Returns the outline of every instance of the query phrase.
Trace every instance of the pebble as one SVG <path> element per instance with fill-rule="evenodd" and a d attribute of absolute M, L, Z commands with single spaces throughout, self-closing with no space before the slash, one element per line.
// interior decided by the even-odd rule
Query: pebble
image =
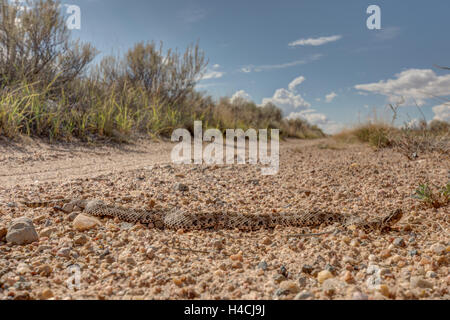
<path fill-rule="evenodd" d="M 416 276 L 410 278 L 410 285 L 412 289 L 419 288 L 425 289 L 429 288 L 429 289 L 433 288 L 433 284 L 430 282 L 420 277 Z"/>
<path fill-rule="evenodd" d="M 431 247 L 432 252 L 433 252 L 438 255 L 444 255 L 446 252 L 446 247 L 442 245 L 438 244 L 436 244 Z"/>
<path fill-rule="evenodd" d="M 47 277 L 51 274 L 53 270 L 51 266 L 47 264 L 44 264 L 38 268 L 38 272 L 41 276 L 45 276 Z"/>
<path fill-rule="evenodd" d="M 386 297 L 390 297 L 390 291 L 389 287 L 385 284 L 381 284 L 378 289 L 381 294 Z"/>
<path fill-rule="evenodd" d="M 287 291 L 290 293 L 295 294 L 299 293 L 300 289 L 298 285 L 293 281 L 288 280 L 280 283 L 280 289 L 285 290 L 283 291 Z"/>
<path fill-rule="evenodd" d="M 73 227 L 78 231 L 86 231 L 94 228 L 101 224 L 100 223 L 96 218 L 82 214 L 80 214 L 74 219 L 73 223 Z"/>
<path fill-rule="evenodd" d="M 396 238 L 393 242 L 394 246 L 399 247 L 405 247 L 406 244 L 405 243 L 404 239 L 399 237 L 400 238 Z"/>
<path fill-rule="evenodd" d="M 268 267 L 267 263 L 264 261 L 263 261 L 258 264 L 258 268 L 263 270 L 266 271 Z"/>
<path fill-rule="evenodd" d="M 327 270 L 322 270 L 324 271 L 319 272 L 317 276 L 317 281 L 318 279 L 319 283 L 323 284 L 325 281 L 334 277 L 332 273 L 331 272 Z"/>
<path fill-rule="evenodd" d="M 67 247 L 64 247 L 59 250 L 58 249 L 57 256 L 66 258 L 70 258 L 71 248 Z"/>
<path fill-rule="evenodd" d="M 185 192 L 189 191 L 189 187 L 186 185 L 182 183 L 176 183 L 175 186 L 175 190 L 178 191 Z"/>
<path fill-rule="evenodd" d="M 4 240 L 7 234 L 7 228 L 3 226 L 0 226 L 0 241 Z"/>
<path fill-rule="evenodd" d="M 298 300 L 306 300 L 310 298 L 313 298 L 314 296 L 311 292 L 307 291 L 303 291 L 299 293 L 295 296 L 295 298 L 293 299 Z"/>
<path fill-rule="evenodd" d="M 280 274 L 276 274 L 273 279 L 275 283 L 280 283 L 286 280 L 286 277 L 285 276 Z"/>
<path fill-rule="evenodd" d="M 308 264 L 302 266 L 302 272 L 306 274 L 311 274 L 314 269 L 311 265 L 306 265 Z"/>
<path fill-rule="evenodd" d="M 16 270 L 17 274 L 22 275 L 27 274 L 25 273 L 31 272 L 31 271 L 30 267 L 26 264 L 25 263 L 21 263 L 17 266 Z"/>
<path fill-rule="evenodd" d="M 50 227 L 48 228 L 43 229 L 40 233 L 40 237 L 50 237 L 50 235 L 56 232 L 58 228 Z"/>
<path fill-rule="evenodd" d="M 428 271 L 426 275 L 428 278 L 437 278 L 437 274 L 436 273 L 432 271 Z"/>
<path fill-rule="evenodd" d="M 75 245 L 77 245 L 81 246 L 87 243 L 88 241 L 88 237 L 83 234 L 79 235 L 78 235 L 74 237 L 73 241 Z"/>
<path fill-rule="evenodd" d="M 353 293 L 352 298 L 354 300 L 368 300 L 368 296 L 365 294 L 361 292 L 357 291 Z"/>
<path fill-rule="evenodd" d="M 322 285 L 322 290 L 326 295 L 331 296 L 335 294 L 339 285 L 339 283 L 335 280 L 337 279 L 328 279 L 324 281 Z"/>
<path fill-rule="evenodd" d="M 39 293 L 39 299 L 43 300 L 47 300 L 53 297 L 54 297 L 54 295 L 51 289 L 47 288 L 43 290 Z"/>
<path fill-rule="evenodd" d="M 13 220 L 8 229 L 6 237 L 7 242 L 17 245 L 23 245 L 32 243 L 38 241 L 39 237 L 36 231 L 33 223 L 31 219 L 27 218 L 20 218 Z"/>

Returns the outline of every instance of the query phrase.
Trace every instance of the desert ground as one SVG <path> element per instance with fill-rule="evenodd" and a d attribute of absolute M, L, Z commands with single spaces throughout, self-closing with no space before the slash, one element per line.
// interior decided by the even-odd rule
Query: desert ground
<path fill-rule="evenodd" d="M 0 299 L 325 299 L 450 299 L 449 251 L 449 207 L 429 208 L 411 196 L 421 182 L 443 186 L 450 180 L 450 161 L 440 154 L 421 155 L 414 162 L 390 149 L 376 151 L 363 144 L 341 144 L 329 138 L 311 141 L 291 140 L 282 142 L 280 148 L 280 172 L 273 176 L 262 176 L 259 165 L 174 165 L 169 158 L 174 145 L 168 142 L 142 141 L 125 145 L 46 144 L 33 139 L 24 143 L 0 142 Z M 386 233 L 368 232 L 352 228 L 339 231 L 334 225 L 314 229 L 304 228 L 280 228 L 248 232 L 236 230 L 173 231 L 156 229 L 140 224 L 135 225 L 110 218 L 100 218 L 84 232 L 75 222 L 79 212 L 64 213 L 51 207 L 30 208 L 23 203 L 70 198 L 98 199 L 128 207 L 161 210 L 176 208 L 193 212 L 221 211 L 251 214 L 324 210 L 363 217 L 379 217 L 392 210 L 403 209 L 404 216 L 394 229 Z M 5 238 L 12 220 L 26 216 L 31 219 L 39 238 L 30 244 L 20 245 L 7 242 Z"/>

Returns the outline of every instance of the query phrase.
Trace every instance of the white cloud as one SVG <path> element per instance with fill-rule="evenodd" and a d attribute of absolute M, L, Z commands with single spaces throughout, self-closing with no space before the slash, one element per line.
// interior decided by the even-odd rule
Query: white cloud
<path fill-rule="evenodd" d="M 276 90 L 272 98 L 264 98 L 262 102 L 263 106 L 268 103 L 273 103 L 284 111 L 291 109 L 305 108 L 309 108 L 311 105 L 306 101 L 303 98 L 300 94 L 296 94 L 286 89 L 282 88 Z"/>
<path fill-rule="evenodd" d="M 435 115 L 434 120 L 437 120 L 450 122 L 450 104 L 443 104 L 433 107 L 432 109 Z"/>
<path fill-rule="evenodd" d="M 201 79 L 201 80 L 214 79 L 222 78 L 225 74 L 224 72 L 214 71 L 210 71 L 206 73 L 205 73 Z"/>
<path fill-rule="evenodd" d="M 295 91 L 295 88 L 305 81 L 305 78 L 302 76 L 298 76 L 300 77 L 295 78 L 289 85 L 288 87 L 290 91 Z"/>
<path fill-rule="evenodd" d="M 213 69 L 219 69 L 221 66 L 218 64 L 214 64 L 213 67 Z"/>
<path fill-rule="evenodd" d="M 320 128 L 327 134 L 336 134 L 344 128 L 344 125 L 328 119 L 329 118 L 325 115 L 316 111 L 315 109 L 310 109 L 297 112 L 293 112 L 286 118 L 290 119 L 294 119 L 298 118 L 306 120 L 309 124 L 316 125 Z"/>
<path fill-rule="evenodd" d="M 334 42 L 339 40 L 343 37 L 340 35 L 336 35 L 332 36 L 315 38 L 301 39 L 289 43 L 289 46 L 293 47 L 294 46 L 307 46 L 305 45 L 318 46 L 323 45 L 330 42 Z"/>
<path fill-rule="evenodd" d="M 327 103 L 331 103 L 338 95 L 334 92 L 329 93 L 331 94 L 326 95 L 325 99 Z"/>
<path fill-rule="evenodd" d="M 303 65 L 317 60 L 321 58 L 324 55 L 320 54 L 314 54 L 307 58 L 290 62 L 280 64 L 266 65 L 256 66 L 252 65 L 246 66 L 241 68 L 240 71 L 244 73 L 256 72 L 260 72 L 274 70 L 287 68 L 292 67 L 299 65 Z"/>
<path fill-rule="evenodd" d="M 435 71 L 428 69 L 410 69 L 395 75 L 395 79 L 382 80 L 376 83 L 362 84 L 356 85 L 355 89 L 374 93 L 386 96 L 391 103 L 395 103 L 399 101 L 403 98 L 406 100 L 404 105 L 414 105 L 414 101 L 417 101 L 418 105 L 423 105 L 428 98 L 450 96 L 450 74 L 441 76 L 436 75 Z"/>
<path fill-rule="evenodd" d="M 401 33 L 401 29 L 398 27 L 387 27 L 375 32 L 375 35 L 376 39 L 381 40 L 379 41 L 391 40 L 397 37 Z"/>
<path fill-rule="evenodd" d="M 231 98 L 231 102 L 235 101 L 237 99 L 251 100 L 251 96 L 243 90 L 238 90 Z"/>

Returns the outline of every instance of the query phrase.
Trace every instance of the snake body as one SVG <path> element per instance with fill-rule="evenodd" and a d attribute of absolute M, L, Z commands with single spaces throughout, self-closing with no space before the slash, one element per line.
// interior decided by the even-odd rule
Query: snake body
<path fill-rule="evenodd" d="M 156 228 L 176 230 L 234 229 L 238 229 L 242 231 L 253 231 L 261 229 L 269 229 L 277 226 L 290 227 L 318 227 L 322 225 L 332 225 L 336 224 L 347 227 L 352 226 L 370 231 L 376 230 L 383 231 L 389 230 L 395 224 L 403 217 L 403 213 L 401 209 L 394 210 L 382 217 L 376 219 L 368 220 L 361 219 L 351 215 L 320 211 L 314 212 L 254 214 L 220 213 L 214 212 L 197 214 L 174 209 L 167 212 L 149 211 L 150 210 L 125 208 L 117 205 L 110 205 L 98 200 L 59 200 L 60 203 L 64 202 L 68 203 L 68 207 L 78 207 L 87 214 L 98 217 L 107 217 L 116 218 L 126 222 L 147 224 Z M 44 203 L 28 203 L 28 207 L 47 206 L 56 203 L 51 201 Z"/>

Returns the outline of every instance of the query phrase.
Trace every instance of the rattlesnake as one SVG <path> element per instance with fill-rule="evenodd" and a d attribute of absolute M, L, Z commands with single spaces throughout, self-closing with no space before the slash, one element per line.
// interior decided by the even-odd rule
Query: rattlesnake
<path fill-rule="evenodd" d="M 277 226 L 292 227 L 318 227 L 322 225 L 329 225 L 338 224 L 345 227 L 352 226 L 371 231 L 377 230 L 381 232 L 389 230 L 395 224 L 403 218 L 403 213 L 400 208 L 378 219 L 368 220 L 361 219 L 351 215 L 320 211 L 296 213 L 248 214 L 226 213 L 204 213 L 196 214 L 174 209 L 167 212 L 125 208 L 117 205 L 109 205 L 99 200 L 60 200 L 58 201 L 53 201 L 29 203 L 24 203 L 29 207 L 36 207 L 49 206 L 56 203 L 68 202 L 68 207 L 77 207 L 83 210 L 87 214 L 100 217 L 111 217 L 119 219 L 126 222 L 147 224 L 156 228 L 176 230 L 229 229 L 238 229 L 242 231 L 252 231 L 264 228 L 273 228 Z M 55 207 L 58 209 L 64 211 L 62 208 Z"/>

